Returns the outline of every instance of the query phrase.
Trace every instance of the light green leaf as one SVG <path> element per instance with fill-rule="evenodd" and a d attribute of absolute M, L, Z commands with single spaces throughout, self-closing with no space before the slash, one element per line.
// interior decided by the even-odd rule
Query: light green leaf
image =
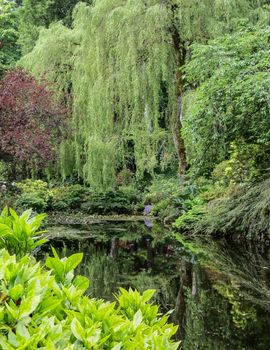
<path fill-rule="evenodd" d="M 76 253 L 67 258 L 65 269 L 65 271 L 66 273 L 72 270 L 73 270 L 79 265 L 83 258 L 83 253 Z"/>
<path fill-rule="evenodd" d="M 89 288 L 89 283 L 90 285 L 89 279 L 83 276 L 79 275 L 77 275 L 74 280 L 72 284 L 80 290 L 84 292 L 85 291 Z"/>
<path fill-rule="evenodd" d="M 135 314 L 133 319 L 133 323 L 134 329 L 138 329 L 137 328 L 141 323 L 143 319 L 142 313 L 141 310 L 138 310 Z"/>
<path fill-rule="evenodd" d="M 9 292 L 10 297 L 15 301 L 16 301 L 23 295 L 23 291 L 24 291 L 23 285 L 19 284 L 16 284 Z"/>
<path fill-rule="evenodd" d="M 77 319 L 78 318 L 74 318 L 71 323 L 71 330 L 73 334 L 76 338 L 77 339 L 83 342 L 85 337 L 85 331 L 83 327 L 82 327 L 80 323 Z"/>

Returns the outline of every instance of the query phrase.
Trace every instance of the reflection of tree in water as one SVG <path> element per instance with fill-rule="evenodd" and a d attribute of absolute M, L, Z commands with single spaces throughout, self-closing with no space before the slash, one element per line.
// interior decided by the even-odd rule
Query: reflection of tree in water
<path fill-rule="evenodd" d="M 63 229 L 63 236 L 59 235 L 58 239 L 53 242 L 59 252 L 62 250 L 62 257 L 80 251 L 84 253 L 84 261 L 80 266 L 78 272 L 89 277 L 91 282 L 89 292 L 91 296 L 110 300 L 120 287 L 135 288 L 142 292 L 146 289 L 156 289 L 156 301 L 161 307 L 161 312 L 175 309 L 171 318 L 180 325 L 178 336 L 183 339 L 183 350 L 194 350 L 269 350 L 270 336 L 269 329 L 270 319 L 268 315 L 270 308 L 269 265 L 269 249 L 258 246 L 253 250 L 248 247 L 239 246 L 230 244 L 194 240 L 189 242 L 180 237 L 178 243 L 173 242 L 170 232 L 154 222 L 151 229 L 147 228 L 141 223 L 109 223 L 108 225 L 88 226 L 70 230 L 71 239 L 65 239 L 67 227 Z"/>
<path fill-rule="evenodd" d="M 167 232 L 161 226 L 154 223 L 151 228 L 145 227 L 143 223 L 118 223 L 114 222 L 103 225 L 99 225 L 91 226 L 83 225 L 79 227 L 74 227 L 69 228 L 70 239 L 67 239 L 67 228 L 57 228 L 58 238 L 53 243 L 60 252 L 62 251 L 62 256 L 66 256 L 79 251 L 84 253 L 84 258 L 83 263 L 79 266 L 78 273 L 85 275 L 90 279 L 90 287 L 88 292 L 94 297 L 101 298 L 108 300 L 114 299 L 113 294 L 118 292 L 119 287 L 130 288 L 137 289 L 142 292 L 147 289 L 156 289 L 155 299 L 161 307 L 161 310 L 166 312 L 174 307 L 175 296 L 177 292 L 177 273 L 175 268 L 176 262 L 175 258 L 173 257 L 172 240 Z"/>
<path fill-rule="evenodd" d="M 191 278 L 186 286 L 185 299 L 185 332 L 181 334 L 184 338 L 183 349 L 192 350 L 196 349 L 205 350 L 227 349 L 252 350 L 256 349 L 265 350 L 269 349 L 270 336 L 269 332 L 270 318 L 268 314 L 269 306 L 269 272 L 265 268 L 269 265 L 267 252 L 259 249 L 251 251 L 249 247 L 240 247 L 236 245 L 202 241 L 186 242 L 180 237 L 181 245 L 179 253 L 185 257 L 185 263 L 192 261 Z"/>

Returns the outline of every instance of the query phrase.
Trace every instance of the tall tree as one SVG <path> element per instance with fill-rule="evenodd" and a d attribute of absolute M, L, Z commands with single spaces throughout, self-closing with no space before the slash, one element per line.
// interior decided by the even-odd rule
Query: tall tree
<path fill-rule="evenodd" d="M 19 47 L 17 44 L 18 34 L 18 13 L 16 4 L 12 1 L 0 0 L 0 77 L 4 72 L 4 71 L 14 65 L 18 59 L 20 54 Z"/>
<path fill-rule="evenodd" d="M 57 21 L 62 20 L 64 25 L 70 27 L 72 23 L 72 13 L 74 6 L 81 0 L 22 0 L 22 5 L 20 9 L 20 24 L 19 31 L 20 33 L 19 40 L 23 53 L 26 53 L 32 50 L 39 35 L 40 27 L 48 28 L 50 24 Z M 82 1 L 91 4 L 92 0 L 84 0 Z"/>
<path fill-rule="evenodd" d="M 270 108 L 270 65 L 269 61 L 270 49 L 270 31 L 269 26 L 259 26 L 251 27 L 246 24 L 239 31 L 209 43 L 209 45 L 194 45 L 193 50 L 193 58 L 186 68 L 186 73 L 189 80 L 197 89 L 186 97 L 189 101 L 188 114 L 185 121 L 184 126 L 190 161 L 197 173 L 205 175 L 210 173 L 217 164 L 229 158 L 232 152 L 231 143 L 239 155 L 244 151 L 249 153 L 242 159 L 247 163 L 251 156 L 256 164 L 256 169 L 265 173 L 269 162 L 270 136 L 270 122 L 269 118 Z"/>

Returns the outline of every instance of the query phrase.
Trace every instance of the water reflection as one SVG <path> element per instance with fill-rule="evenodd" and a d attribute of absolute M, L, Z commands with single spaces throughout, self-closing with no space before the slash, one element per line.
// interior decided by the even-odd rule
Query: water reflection
<path fill-rule="evenodd" d="M 147 227 L 142 223 L 120 223 L 116 222 L 85 226 L 57 226 L 50 228 L 53 237 L 52 243 L 63 256 L 79 251 L 84 252 L 84 259 L 78 272 L 89 277 L 91 283 L 89 291 L 90 296 L 111 300 L 119 287 L 131 287 L 143 291 L 149 288 L 158 290 L 155 297 L 162 311 L 174 310 L 171 316 L 172 320 L 179 325 L 178 337 L 182 340 L 183 350 L 244 350 L 268 350 L 270 342 L 270 282 L 269 247 L 263 246 L 236 245 L 204 240 L 196 240 L 188 241 L 182 237 L 175 238 L 173 234 L 154 222 L 152 227 Z M 43 254 L 49 251 L 49 244 L 43 250 Z"/>
<path fill-rule="evenodd" d="M 228 244 L 224 242 L 202 241 L 197 240 L 190 242 L 180 239 L 179 254 L 185 257 L 185 261 L 192 261 L 189 281 L 184 298 L 186 303 L 185 316 L 185 333 L 183 339 L 183 348 L 188 350 L 201 349 L 227 349 L 246 349 L 269 349 L 270 336 L 269 331 L 270 320 L 269 309 L 269 261 L 266 247 L 253 249 L 249 246 Z"/>

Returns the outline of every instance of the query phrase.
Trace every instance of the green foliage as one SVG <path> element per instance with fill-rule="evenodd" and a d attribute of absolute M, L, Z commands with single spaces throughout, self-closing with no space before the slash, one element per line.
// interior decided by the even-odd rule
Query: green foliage
<path fill-rule="evenodd" d="M 37 195 L 33 193 L 23 193 L 16 201 L 16 207 L 25 209 L 27 208 L 31 208 L 38 212 L 42 212 L 46 210 L 47 206 L 47 204 L 45 200 Z"/>
<path fill-rule="evenodd" d="M 37 211 L 52 210 L 79 209 L 82 203 L 87 199 L 90 192 L 88 188 L 84 186 L 78 184 L 72 185 L 66 185 L 58 186 L 50 188 L 49 184 L 41 180 L 34 180 L 28 179 L 16 185 L 20 189 L 21 193 L 18 198 L 16 204 L 18 207 L 27 208 L 31 207 Z"/>
<path fill-rule="evenodd" d="M 47 259 L 46 265 L 53 270 L 48 271 L 41 267 L 28 256 L 23 257 L 20 261 L 16 261 L 16 257 L 8 254 L 6 250 L 0 250 L 0 287 L 1 291 L 0 308 L 0 345 L 3 349 L 26 348 L 30 350 L 38 349 L 109 349 L 113 350 L 120 349 L 178 349 L 178 344 L 171 340 L 177 328 L 166 323 L 168 316 L 160 316 L 157 306 L 148 303 L 153 294 L 151 290 L 145 292 L 141 295 L 135 291 L 122 289 L 117 297 L 118 307 L 113 303 L 109 303 L 96 299 L 89 299 L 84 294 L 90 283 L 85 277 L 78 275 L 74 278 L 74 269 L 81 260 L 82 256 L 78 254 L 62 259 L 56 257 Z"/>
<path fill-rule="evenodd" d="M 126 3 L 105 0 L 98 2 L 91 9 L 83 6 L 77 9 L 75 20 L 84 26 L 80 51 L 76 61 L 73 78 L 74 96 L 74 120 L 76 127 L 76 158 L 81 161 L 76 164 L 78 170 L 84 168 L 83 176 L 92 186 L 103 189 L 112 188 L 115 182 L 117 169 L 125 168 L 127 159 L 134 159 L 136 163 L 137 176 L 141 177 L 145 171 L 151 173 L 158 164 L 157 153 L 162 160 L 166 146 L 172 151 L 172 145 L 167 128 L 162 126 L 163 112 L 160 113 L 160 98 L 162 94 L 162 85 L 168 84 L 173 78 L 174 71 L 167 68 L 174 64 L 174 55 L 166 40 L 169 34 L 164 31 L 168 17 L 166 8 L 155 3 L 147 5 L 142 1 Z M 126 42 L 130 43 L 130 50 L 126 50 Z M 81 80 L 83 74 L 85 82 Z M 168 94 L 175 94 L 171 90 Z M 174 97 L 168 97 L 169 101 Z M 154 25 L 155 31 L 151 29 Z"/>
<path fill-rule="evenodd" d="M 233 191 L 225 197 L 209 203 L 206 214 L 196 223 L 192 229 L 192 231 L 198 234 L 203 234 L 221 236 L 228 236 L 237 235 L 244 236 L 249 239 L 258 240 L 262 240 L 269 239 L 270 230 L 269 213 L 270 212 L 269 205 L 269 188 L 270 182 L 269 179 L 255 185 L 235 188 L 234 193 Z"/>
<path fill-rule="evenodd" d="M 48 200 L 48 183 L 41 180 L 37 180 L 27 179 L 20 183 L 17 183 L 16 186 L 20 189 L 22 193 L 34 193 L 38 195 L 36 196 L 44 197 L 45 200 Z"/>
<path fill-rule="evenodd" d="M 8 177 L 8 167 L 6 163 L 2 161 L 0 161 L 0 181 L 6 181 Z"/>
<path fill-rule="evenodd" d="M 27 253 L 32 251 L 39 246 L 47 241 L 45 238 L 39 239 L 38 235 L 45 233 L 45 231 L 39 231 L 40 225 L 45 217 L 44 213 L 39 215 L 31 217 L 31 210 L 24 211 L 19 217 L 15 211 L 11 209 L 5 208 L 2 212 L 0 216 L 0 249 L 4 248 L 8 250 L 10 254 L 15 254 L 19 257 L 21 257 Z"/>
<path fill-rule="evenodd" d="M 215 167 L 212 174 L 213 180 L 219 185 L 226 187 L 241 183 L 246 183 L 258 178 L 261 176 L 265 176 L 269 170 L 268 169 L 268 161 L 267 163 L 268 155 L 265 149 L 264 145 L 248 144 L 244 142 L 238 141 L 237 143 L 233 142 L 230 147 L 230 158 L 222 162 Z"/>
<path fill-rule="evenodd" d="M 137 198 L 134 194 L 134 192 L 124 192 L 120 190 L 113 192 L 114 191 L 102 192 L 96 192 L 92 194 L 89 200 L 82 204 L 82 210 L 90 214 L 125 214 L 132 213 L 134 206 L 136 202 Z"/>
<path fill-rule="evenodd" d="M 81 206 L 91 195 L 90 189 L 82 185 L 78 184 L 63 186 L 57 187 L 50 189 L 49 193 L 50 197 L 50 209 L 54 210 L 75 209 L 79 209 Z"/>
<path fill-rule="evenodd" d="M 252 152 L 266 154 L 263 158 L 258 157 L 254 159 L 254 165 L 260 173 L 265 171 L 265 164 L 269 163 L 270 130 L 269 117 L 270 99 L 269 88 L 270 84 L 269 59 L 270 46 L 269 41 L 270 30 L 268 26 L 258 26 L 254 27 L 244 27 L 235 33 L 226 36 L 207 45 L 193 45 L 193 58 L 186 68 L 186 73 L 190 82 L 199 86 L 191 96 L 184 121 L 185 137 L 190 161 L 194 172 L 207 174 L 211 173 L 215 166 L 230 157 L 231 145 L 240 143 L 240 148 L 232 154 L 231 161 L 235 162 L 237 157 L 242 157 L 243 164 L 247 158 L 248 152 L 253 148 Z M 247 168 L 252 164 L 245 164 Z M 251 158 L 249 162 L 253 162 Z"/>
<path fill-rule="evenodd" d="M 20 55 L 20 51 L 18 46 L 16 42 L 18 38 L 18 14 L 16 2 L 4 0 L 0 0 L 0 76 L 2 76 L 5 71 L 13 66 L 14 66 Z"/>
<path fill-rule="evenodd" d="M 34 46 L 37 39 L 38 39 L 40 27 L 48 28 L 50 24 L 56 21 L 63 20 L 64 25 L 70 26 L 71 24 L 72 11 L 74 7 L 78 2 L 78 0 L 38 0 L 40 1 L 32 0 L 23 0 L 20 9 L 19 43 L 20 43 L 23 53 L 25 54 L 31 51 Z M 91 0 L 84 0 L 88 3 L 91 3 Z"/>
<path fill-rule="evenodd" d="M 202 210 L 202 206 L 207 200 L 204 195 L 209 191 L 209 182 L 200 180 L 189 182 L 188 180 L 184 186 L 179 184 L 179 179 L 175 177 L 171 178 L 160 176 L 155 178 L 150 186 L 148 187 L 144 197 L 144 202 L 153 204 L 152 214 L 156 215 L 166 223 L 173 223 L 179 216 L 178 222 L 180 223 L 182 216 L 189 221 L 189 218 L 197 217 Z"/>
<path fill-rule="evenodd" d="M 148 187 L 147 190 L 144 201 L 147 203 L 147 202 L 155 204 L 163 200 L 165 200 L 169 197 L 173 195 L 178 193 L 180 189 L 179 178 L 175 177 L 156 176 Z"/>
<path fill-rule="evenodd" d="M 188 211 L 184 213 L 175 221 L 174 226 L 174 227 L 178 229 L 182 232 L 189 231 L 192 226 L 199 220 L 201 219 L 201 216 L 205 214 L 205 208 L 204 204 L 202 200 L 198 199 L 198 202 L 201 202 L 201 204 L 196 204 L 189 209 Z"/>
<path fill-rule="evenodd" d="M 232 307 L 231 312 L 233 321 L 237 328 L 244 329 L 246 328 L 250 320 L 256 321 L 257 320 L 256 315 L 256 309 L 252 306 L 245 305 L 243 298 L 241 298 L 241 293 L 239 296 L 239 290 L 229 285 L 225 285 L 220 283 L 215 285 L 215 289 L 228 300 Z"/>
<path fill-rule="evenodd" d="M 77 32 L 65 27 L 62 23 L 58 22 L 50 25 L 50 28 L 41 28 L 39 32 L 39 37 L 32 52 L 23 56 L 18 63 L 19 66 L 23 66 L 36 76 L 43 76 L 46 71 L 46 80 L 54 83 L 55 90 L 61 95 L 63 93 L 67 94 L 71 92 L 71 78 L 74 62 L 73 54 L 76 47 L 80 42 L 80 38 Z M 36 66 L 31 63 L 33 54 L 35 56 L 35 60 L 39 62 Z"/>
<path fill-rule="evenodd" d="M 31 208 L 38 212 L 46 211 L 64 211 L 81 210 L 89 214 L 127 214 L 136 211 L 136 204 L 138 204 L 140 200 L 138 190 L 132 186 L 121 186 L 118 191 L 94 192 L 91 188 L 78 184 L 54 186 L 49 185 L 48 183 L 41 180 L 34 180 L 28 179 L 16 185 L 20 191 L 20 193 L 16 200 L 16 207 L 24 209 Z"/>
<path fill-rule="evenodd" d="M 18 198 L 16 202 L 16 207 L 27 208 L 32 208 L 38 212 L 42 212 L 47 209 L 48 205 L 49 197 L 48 187 L 48 183 L 41 180 L 35 180 L 27 179 L 20 183 L 17 183 L 17 187 L 20 189 L 21 193 Z"/>
<path fill-rule="evenodd" d="M 135 205 L 138 201 L 138 194 L 136 189 L 132 187 L 120 187 L 119 191 L 95 192 L 90 188 L 77 184 L 73 185 L 63 186 L 53 188 L 49 190 L 50 199 L 49 204 L 49 210 L 70 210 L 74 209 L 81 210 L 90 214 L 120 214 L 130 213 L 135 209 Z"/>
<path fill-rule="evenodd" d="M 73 91 L 73 112 L 72 129 L 75 134 L 60 146 L 60 170 L 63 178 L 76 174 L 98 191 L 111 190 L 117 182 L 117 175 L 123 169 L 129 169 L 135 172 L 138 179 L 142 179 L 144 175 L 176 168 L 175 147 L 179 152 L 176 140 L 181 130 L 175 130 L 175 121 L 179 111 L 176 81 L 179 81 L 179 56 L 183 62 L 191 41 L 204 42 L 225 32 L 232 31 L 234 20 L 242 16 L 251 20 L 261 18 L 261 1 L 235 0 L 231 1 L 223 0 L 187 0 L 165 1 L 155 0 L 148 2 L 142 0 L 125 2 L 121 1 L 103 0 L 94 2 L 92 6 L 78 5 L 73 13 L 74 21 L 71 30 L 58 23 L 54 24 L 48 29 L 43 29 L 35 47 L 21 62 L 25 67 L 38 76 L 46 76 L 50 81 L 57 82 L 61 91 Z M 42 18 L 46 22 L 40 24 L 48 27 L 47 22 L 60 17 L 48 14 L 55 5 L 55 1 L 42 0 L 37 6 L 33 0 L 25 0 L 24 10 L 30 15 L 24 21 L 27 25 L 35 22 L 34 18 Z"/>

